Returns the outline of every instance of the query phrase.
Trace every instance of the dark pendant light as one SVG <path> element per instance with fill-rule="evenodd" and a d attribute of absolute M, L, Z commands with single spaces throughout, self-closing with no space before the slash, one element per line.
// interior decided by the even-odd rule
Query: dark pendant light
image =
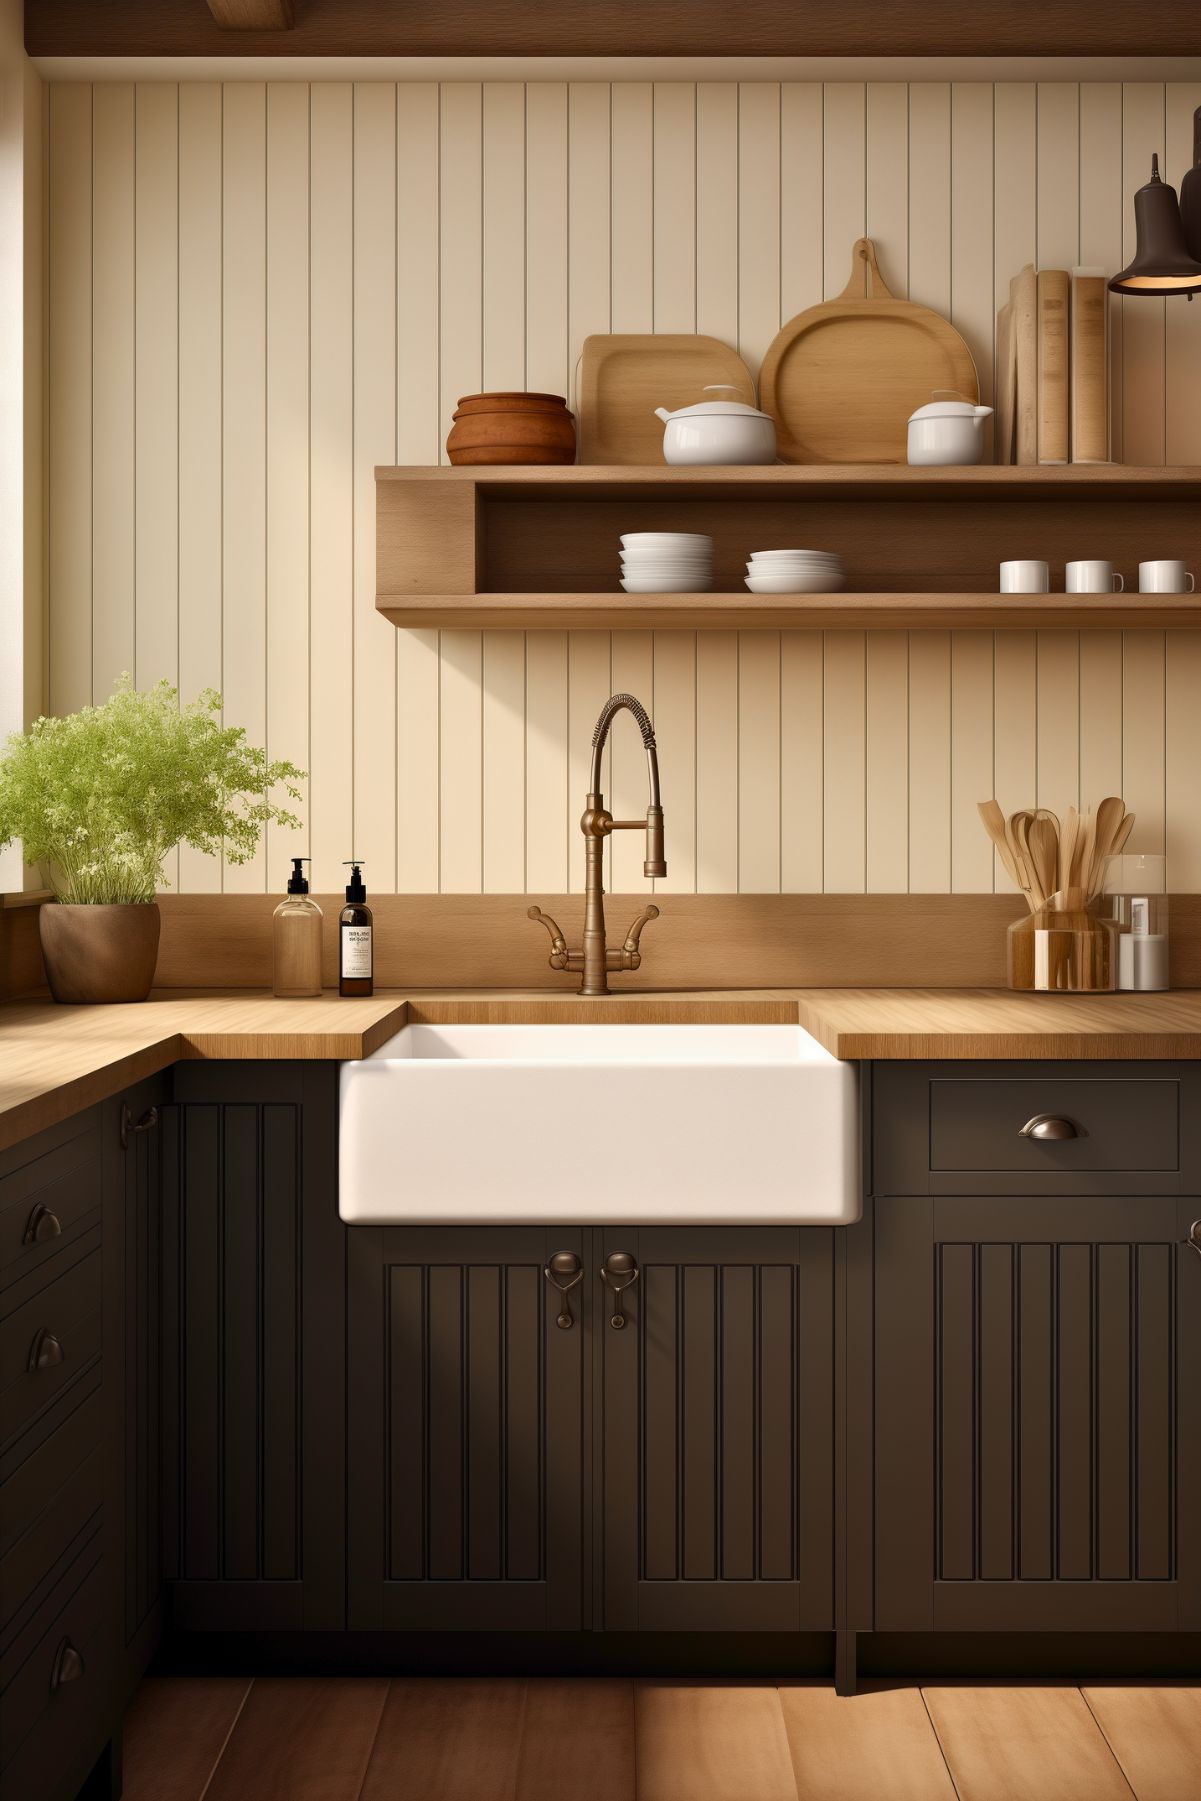
<path fill-rule="evenodd" d="M 1175 189 L 1160 178 L 1157 155 L 1153 155 L 1151 180 L 1137 191 L 1134 199 L 1136 226 L 1136 253 L 1130 265 L 1109 281 L 1108 288 L 1124 295 L 1162 297 L 1201 292 L 1201 264 L 1189 254 Z"/>
<path fill-rule="evenodd" d="M 1195 259 L 1201 262 L 1201 105 L 1194 112 L 1193 166 L 1184 174 L 1180 189 L 1180 210 L 1186 244 L 1189 254 Z"/>

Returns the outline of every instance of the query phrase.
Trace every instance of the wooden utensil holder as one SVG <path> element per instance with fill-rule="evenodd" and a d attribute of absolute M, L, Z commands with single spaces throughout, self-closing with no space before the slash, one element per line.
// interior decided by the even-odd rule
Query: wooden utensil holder
<path fill-rule="evenodd" d="M 1097 901 L 1087 905 L 1062 907 L 1045 906 L 1012 923 L 1007 932 L 1007 980 L 1013 990 L 1085 993 L 1111 993 L 1117 988 L 1119 929 L 1113 920 L 1101 916 Z"/>

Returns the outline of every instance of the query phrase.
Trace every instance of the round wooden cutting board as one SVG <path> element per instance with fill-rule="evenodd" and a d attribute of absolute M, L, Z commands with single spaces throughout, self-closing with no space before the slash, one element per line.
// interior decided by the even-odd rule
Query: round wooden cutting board
<path fill-rule="evenodd" d="M 975 404 L 980 399 L 977 372 L 967 343 L 949 322 L 931 309 L 892 297 L 880 274 L 872 241 L 862 237 L 854 246 L 851 278 L 841 297 L 801 312 L 783 327 L 768 350 L 760 375 L 760 404 L 776 421 L 779 459 L 791 463 L 897 464 L 906 461 L 908 416 L 939 393 L 952 393 Z"/>

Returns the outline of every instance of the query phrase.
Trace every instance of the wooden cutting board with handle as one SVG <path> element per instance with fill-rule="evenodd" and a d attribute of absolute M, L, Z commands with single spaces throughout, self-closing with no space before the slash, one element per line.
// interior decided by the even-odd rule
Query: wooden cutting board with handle
<path fill-rule="evenodd" d="M 760 405 L 776 420 L 779 458 L 789 463 L 904 463 L 907 459 L 907 425 L 910 414 L 939 395 L 952 394 L 977 404 L 980 384 L 969 347 L 950 322 L 929 308 L 894 298 L 881 277 L 872 240 L 862 237 L 854 245 L 851 279 L 840 297 L 801 312 L 783 327 L 768 350 L 760 375 Z"/>

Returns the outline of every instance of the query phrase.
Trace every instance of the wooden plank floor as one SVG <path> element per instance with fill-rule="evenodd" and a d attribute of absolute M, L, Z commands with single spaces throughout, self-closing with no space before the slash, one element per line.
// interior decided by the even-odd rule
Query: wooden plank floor
<path fill-rule="evenodd" d="M 699 1801 L 1111 1801 L 1197 1801 L 1201 1793 L 1201 1689 L 1192 1686 L 871 1684 L 855 1699 L 839 1699 L 827 1684 L 648 1680 L 465 1679 L 151 1679 L 143 1683 L 126 1719 L 125 1801 L 417 1801 Z"/>

